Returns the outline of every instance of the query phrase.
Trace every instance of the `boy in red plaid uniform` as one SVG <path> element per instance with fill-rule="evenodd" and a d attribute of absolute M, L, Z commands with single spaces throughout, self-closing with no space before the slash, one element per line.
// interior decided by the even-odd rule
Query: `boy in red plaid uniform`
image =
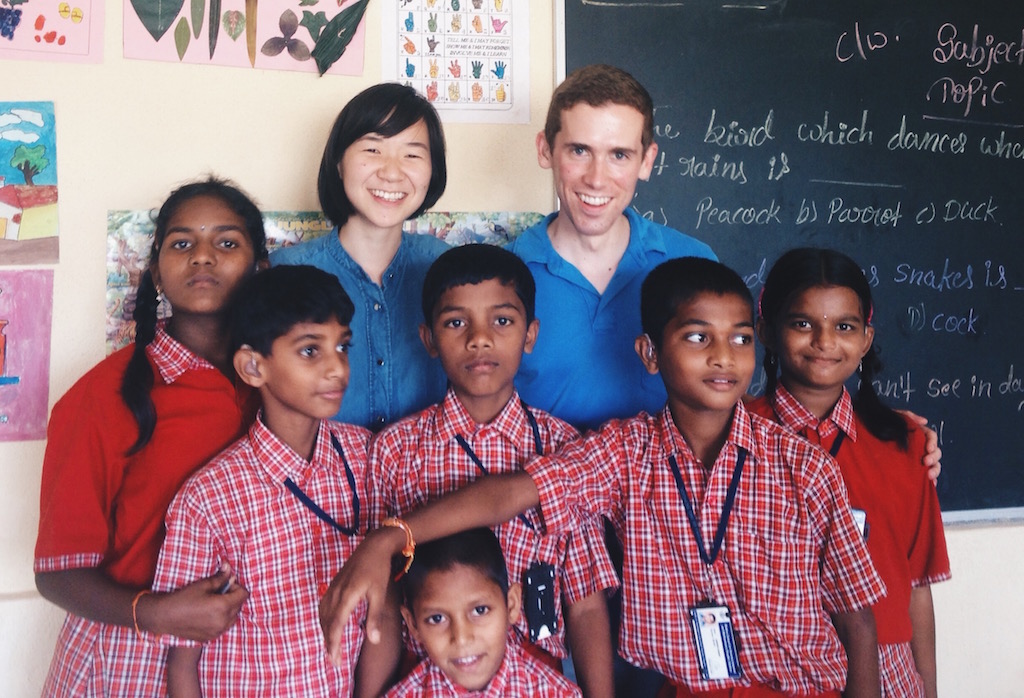
<path fill-rule="evenodd" d="M 501 548 L 493 532 L 486 528 L 477 528 L 424 544 L 418 549 L 414 562 L 402 580 L 404 599 L 402 613 L 410 631 L 429 655 L 384 698 L 408 698 L 426 696 L 440 698 L 472 695 L 484 698 L 578 698 L 581 694 L 577 686 L 526 653 L 510 636 L 510 631 L 522 609 L 521 585 L 509 581 Z"/>
<path fill-rule="evenodd" d="M 747 412 L 740 401 L 755 367 L 752 299 L 740 276 L 716 262 L 687 258 L 668 261 L 651 272 L 642 288 L 641 315 L 644 332 L 636 341 L 636 350 L 648 371 L 662 375 L 669 401 L 661 413 L 614 421 L 553 455 L 530 461 L 526 472 L 486 479 L 406 517 L 410 532 L 423 540 L 491 521 L 539 504 L 547 531 L 574 527 L 581 515 L 605 514 L 612 520 L 625 550 L 620 652 L 636 665 L 656 669 L 670 678 L 669 694 L 708 696 L 880 696 L 874 622 L 868 607 L 885 592 L 854 522 L 837 465 L 827 454 L 769 421 Z M 320 605 L 330 656 L 335 656 L 342 623 L 361 598 L 369 598 L 368 635 L 377 638 L 376 615 L 387 582 L 374 567 L 409 542 L 387 529 L 372 533 L 335 580 Z"/>
<path fill-rule="evenodd" d="M 440 256 L 426 273 L 423 292 L 421 337 L 430 355 L 440 358 L 450 386 L 443 401 L 384 430 L 371 444 L 368 486 L 376 492 L 374 498 L 383 508 L 377 518 L 400 516 L 484 476 L 518 471 L 529 458 L 552 451 L 578 437 L 577 431 L 562 421 L 523 403 L 512 384 L 523 354 L 532 350 L 539 327 L 534 315 L 535 283 L 526 265 L 512 253 L 496 246 L 477 244 L 452 248 Z M 532 655 L 558 670 L 566 654 L 566 625 L 579 679 L 588 696 L 611 696 L 611 655 L 607 611 L 602 591 L 619 583 L 604 548 L 602 524 L 597 516 L 585 517 L 577 529 L 546 536 L 537 511 L 529 511 L 495 526 L 508 566 L 509 579 L 523 584 L 525 595 L 536 603 L 514 623 L 517 638 Z"/>
<path fill-rule="evenodd" d="M 242 290 L 232 318 L 233 363 L 239 378 L 259 391 L 264 405 L 248 434 L 220 454 L 185 483 L 168 510 L 166 538 L 159 558 L 154 589 L 174 589 L 228 563 L 239 582 L 250 593 L 235 625 L 217 639 L 202 645 L 171 637 L 168 661 L 168 688 L 170 695 L 237 696 L 349 696 L 358 683 L 363 695 L 380 695 L 398 651 L 397 645 L 369 646 L 361 659 L 363 633 L 356 617 L 344 627 L 344 661 L 334 666 L 328 661 L 317 628 L 317 603 L 332 574 L 342 564 L 374 521 L 364 484 L 369 431 L 360 427 L 328 421 L 338 410 L 348 383 L 348 351 L 353 304 L 333 275 L 308 266 L 283 266 L 257 273 Z"/>

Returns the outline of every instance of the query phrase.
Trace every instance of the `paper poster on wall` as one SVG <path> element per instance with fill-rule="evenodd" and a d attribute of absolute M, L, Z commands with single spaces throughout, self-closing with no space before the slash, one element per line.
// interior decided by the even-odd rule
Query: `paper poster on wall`
<path fill-rule="evenodd" d="M 57 198 L 57 159 L 55 139 L 54 107 L 52 102 L 0 102 L 0 265 L 50 263 L 57 262 L 59 257 Z"/>
<path fill-rule="evenodd" d="M 0 59 L 40 60 L 91 63 L 102 62 L 104 14 L 104 0 L 0 0 Z"/>
<path fill-rule="evenodd" d="M 106 327 L 107 352 L 112 352 L 128 344 L 134 336 L 133 295 L 148 261 L 154 231 L 153 212 L 146 210 L 120 210 L 108 212 Z M 411 233 L 431 235 L 454 245 L 473 243 L 503 244 L 543 218 L 542 214 L 529 212 L 428 212 L 404 224 L 404 231 Z M 332 231 L 333 227 L 318 211 L 263 212 L 268 250 L 316 239 Z"/>
<path fill-rule="evenodd" d="M 253 0 L 124 0 L 124 57 L 129 58 L 267 69 L 351 75 L 362 75 L 365 31 L 363 19 L 369 0 L 281 0 L 259 3 Z"/>
<path fill-rule="evenodd" d="M 52 306 L 53 270 L 0 270 L 0 442 L 45 439 L 49 387 L 50 341 Z"/>
<path fill-rule="evenodd" d="M 396 0 L 382 6 L 382 63 L 384 80 L 409 84 L 430 99 L 446 122 L 528 123 L 529 117 L 529 1 L 525 0 Z"/>

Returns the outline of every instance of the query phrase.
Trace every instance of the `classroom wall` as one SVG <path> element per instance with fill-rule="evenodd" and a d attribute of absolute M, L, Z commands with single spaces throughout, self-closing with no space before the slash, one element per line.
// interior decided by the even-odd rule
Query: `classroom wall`
<path fill-rule="evenodd" d="M 346 100 L 380 78 L 380 3 L 369 4 L 364 77 L 317 77 L 307 74 L 123 60 L 121 56 L 121 3 L 107 3 L 104 61 L 96 66 L 0 60 L 0 101 L 51 101 L 55 103 L 60 194 L 61 262 L 55 266 L 49 405 L 104 354 L 105 243 L 107 210 L 155 207 L 176 184 L 208 171 L 235 179 L 267 210 L 316 210 L 315 172 L 330 123 Z M 951 527 L 947 532 L 954 580 L 935 587 L 940 692 L 946 696 L 1024 697 L 1024 638 L 1017 630 L 1024 622 L 1024 597 L 1017 592 L 1017 577 L 1024 569 L 1024 524 Z M 530 0 L 531 124 L 514 126 L 448 125 L 449 186 L 437 210 L 550 210 L 554 202 L 550 176 L 537 166 L 533 143 L 555 80 L 554 17 L 549 0 Z M 0 443 L 0 694 L 11 698 L 38 695 L 63 613 L 37 596 L 31 570 L 38 513 L 38 489 L 44 442 Z"/>

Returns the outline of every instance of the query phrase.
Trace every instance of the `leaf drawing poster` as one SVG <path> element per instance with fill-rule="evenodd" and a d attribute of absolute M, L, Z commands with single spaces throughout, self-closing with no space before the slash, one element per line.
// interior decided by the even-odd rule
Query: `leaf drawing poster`
<path fill-rule="evenodd" d="M 57 156 L 55 142 L 54 106 L 52 102 L 0 102 L 0 265 L 54 263 L 59 259 L 58 228 Z"/>
<path fill-rule="evenodd" d="M 0 441 L 14 441 L 37 440 L 45 438 L 49 386 L 50 338 L 52 312 L 53 270 L 0 270 Z"/>
<path fill-rule="evenodd" d="M 124 0 L 124 56 L 130 58 L 268 69 L 352 75 L 361 75 L 363 70 L 364 24 L 363 20 L 368 0 L 276 0 Z"/>
<path fill-rule="evenodd" d="M 89 63 L 97 63 L 102 61 L 104 13 L 104 0 L 0 0 L 0 59 L 42 60 Z"/>

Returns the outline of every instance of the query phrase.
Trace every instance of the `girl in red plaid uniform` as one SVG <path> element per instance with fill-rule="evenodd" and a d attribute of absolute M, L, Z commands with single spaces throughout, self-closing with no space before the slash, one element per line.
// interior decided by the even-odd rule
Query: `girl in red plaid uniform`
<path fill-rule="evenodd" d="M 930 584 L 951 577 L 936 490 L 919 464 L 926 445 L 921 429 L 882 403 L 871 384 L 881 365 L 873 344 L 872 299 L 868 282 L 856 261 L 834 250 L 805 248 L 788 251 L 776 262 L 766 280 L 760 304 L 759 336 L 765 346 L 766 395 L 748 407 L 773 419 L 829 451 L 838 462 L 854 513 L 875 565 L 887 586 L 887 595 L 872 606 L 877 630 L 882 694 L 887 697 L 936 696 L 935 631 Z M 860 382 L 856 395 L 851 396 L 844 384 L 855 374 Z"/>
<path fill-rule="evenodd" d="M 35 554 L 36 585 L 44 597 L 69 611 L 43 691 L 44 696 L 164 696 L 164 651 L 157 638 L 165 632 L 202 641 L 216 637 L 232 624 L 247 595 L 227 569 L 169 594 L 149 594 L 163 535 L 163 518 L 168 505 L 183 480 L 245 431 L 255 412 L 255 393 L 233 379 L 224 314 L 235 289 L 267 259 L 261 212 L 245 194 L 224 181 L 212 178 L 180 187 L 169 196 L 158 213 L 149 265 L 141 278 L 134 311 L 136 342 L 106 358 L 76 383 L 52 410 L 42 476 L 40 522 Z M 173 312 L 169 320 L 158 322 L 158 306 L 165 300 Z"/>

